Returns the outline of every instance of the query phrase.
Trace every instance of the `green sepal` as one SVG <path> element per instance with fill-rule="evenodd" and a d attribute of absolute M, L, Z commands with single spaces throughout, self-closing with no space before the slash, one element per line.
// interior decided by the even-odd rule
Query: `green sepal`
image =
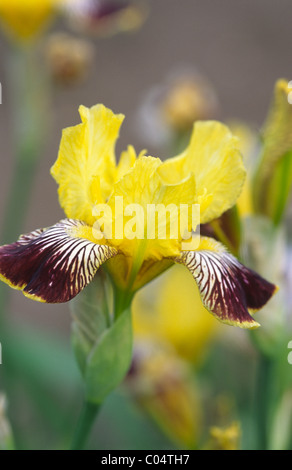
<path fill-rule="evenodd" d="M 96 340 L 101 337 L 102 334 L 111 323 L 111 319 L 107 314 L 107 301 L 105 288 L 106 282 L 103 273 L 99 272 L 94 279 L 70 304 L 73 322 L 71 328 L 71 341 L 76 360 L 83 377 L 85 376 L 87 359 L 95 345 Z"/>
<path fill-rule="evenodd" d="M 132 327 L 130 303 L 121 310 L 118 316 L 109 314 L 112 310 L 112 298 L 108 291 L 109 283 L 103 272 L 94 278 L 92 283 L 85 288 L 71 304 L 73 321 L 72 326 L 72 335 L 71 340 L 76 359 L 84 381 L 86 401 L 97 404 L 103 402 L 107 395 L 117 387 L 123 379 L 130 367 L 132 356 Z"/>
<path fill-rule="evenodd" d="M 86 397 L 88 401 L 96 403 L 101 403 L 111 391 L 112 391 L 121 383 L 127 372 L 130 366 L 132 358 L 132 345 L 133 341 L 132 334 L 131 309 L 127 309 L 122 313 L 111 327 L 105 330 L 97 342 L 95 346 L 89 355 L 86 362 L 85 380 L 86 388 Z"/>

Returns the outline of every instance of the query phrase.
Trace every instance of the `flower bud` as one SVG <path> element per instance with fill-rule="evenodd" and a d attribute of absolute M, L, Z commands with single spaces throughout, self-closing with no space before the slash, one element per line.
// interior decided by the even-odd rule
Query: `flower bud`
<path fill-rule="evenodd" d="M 88 73 L 88 71 L 93 60 L 94 49 L 92 44 L 88 41 L 84 39 L 74 38 L 74 37 L 64 33 L 56 33 L 50 36 L 46 44 L 46 48 L 45 52 L 50 74 L 55 82 L 62 85 L 70 85 L 84 80 Z"/>

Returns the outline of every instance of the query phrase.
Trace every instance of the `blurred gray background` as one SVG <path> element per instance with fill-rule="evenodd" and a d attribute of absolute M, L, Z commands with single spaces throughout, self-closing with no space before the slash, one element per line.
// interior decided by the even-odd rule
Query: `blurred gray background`
<path fill-rule="evenodd" d="M 82 104 L 89 106 L 101 102 L 115 111 L 126 115 L 118 145 L 118 152 L 130 142 L 139 150 L 147 148 L 149 154 L 157 156 L 157 150 L 138 130 L 137 114 L 144 98 L 152 87 L 164 81 L 168 75 L 183 67 L 194 67 L 212 83 L 216 91 L 220 105 L 220 118 L 225 119 L 235 118 L 247 121 L 258 127 L 262 124 L 271 98 L 274 84 L 279 77 L 292 79 L 291 58 L 292 0 L 148 0 L 149 12 L 147 21 L 139 31 L 129 34 L 122 34 L 109 38 L 90 38 L 95 47 L 94 60 L 86 82 L 66 89 L 58 87 L 52 91 L 50 103 L 52 114 L 52 121 L 47 133 L 23 232 L 53 224 L 63 217 L 57 198 L 57 188 L 48 171 L 56 159 L 62 128 L 79 123 L 78 106 Z M 0 221 L 4 210 L 13 167 L 13 147 L 10 116 L 10 103 L 6 93 L 8 83 L 6 66 L 11 47 L 2 35 L 0 41 L 0 79 L 3 89 L 3 102 L 0 106 L 0 140 L 1 144 L 0 189 Z M 32 324 L 51 332 L 68 332 L 70 327 L 70 317 L 68 305 L 52 306 L 30 301 L 18 292 L 13 292 L 12 302 L 13 318 L 18 324 Z M 49 30 L 62 31 L 64 26 L 60 21 Z"/>

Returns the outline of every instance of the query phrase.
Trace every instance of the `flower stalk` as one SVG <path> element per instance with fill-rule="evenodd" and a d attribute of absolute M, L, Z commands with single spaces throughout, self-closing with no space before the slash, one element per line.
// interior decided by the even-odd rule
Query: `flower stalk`
<path fill-rule="evenodd" d="M 100 352 L 96 357 L 97 360 L 95 368 L 94 365 L 92 371 L 96 376 L 100 375 L 99 369 L 104 367 L 102 356 L 102 349 L 104 356 L 104 363 L 112 368 L 109 377 L 101 376 L 101 383 L 95 381 L 94 377 L 90 378 L 86 378 L 86 374 L 84 375 L 85 387 L 89 389 L 90 397 L 86 396 L 72 443 L 71 450 L 83 449 L 85 446 L 99 411 L 103 402 L 112 389 L 116 388 L 123 379 L 126 374 L 127 370 L 130 365 L 132 355 L 128 354 L 127 347 L 125 350 L 118 348 L 121 355 L 125 354 L 125 367 L 115 366 L 116 362 L 111 352 L 115 349 L 114 344 L 109 343 L 103 348 L 101 347 Z M 111 325 L 108 324 L 108 306 L 103 309 L 103 314 L 107 316 L 105 320 L 107 327 L 105 331 L 107 335 L 111 336 L 114 328 L 123 336 L 123 327 L 117 327 L 121 322 L 122 317 L 125 311 L 130 310 L 133 294 L 118 289 L 114 286 L 114 311 L 112 317 L 114 323 Z M 95 337 L 94 344 L 102 343 L 102 335 Z M 117 339 L 122 344 L 125 339 L 125 336 Z M 90 363 L 92 350 L 87 359 Z M 125 331 L 131 335 L 131 331 L 127 329 Z M 108 391 L 104 392 L 101 387 Z"/>
<path fill-rule="evenodd" d="M 272 400 L 271 391 L 271 387 L 273 380 L 273 361 L 271 357 L 260 353 L 259 356 L 255 396 L 255 424 L 257 436 L 257 449 L 262 450 L 269 450 L 269 422 Z"/>
<path fill-rule="evenodd" d="M 115 303 L 114 312 L 114 316 L 115 320 L 117 320 L 125 310 L 129 309 L 134 296 L 134 294 L 130 292 L 122 290 L 115 286 L 114 289 L 114 305 Z"/>
<path fill-rule="evenodd" d="M 70 450 L 82 450 L 85 446 L 88 439 L 98 413 L 100 409 L 100 405 L 86 401 L 85 401 L 81 412 L 75 434 L 74 434 Z"/>
<path fill-rule="evenodd" d="M 7 81 L 9 88 L 6 95 L 10 103 L 11 117 L 13 124 L 14 159 L 12 179 L 5 207 L 0 236 L 2 243 L 8 243 L 11 239 L 22 232 L 27 212 L 28 205 L 39 160 L 45 129 L 47 125 L 47 102 L 48 86 L 39 67 L 37 67 L 37 50 L 35 44 L 11 46 L 11 53 L 7 66 L 8 72 Z M 0 302 L 1 306 L 0 325 L 2 339 L 10 337 L 9 325 L 6 319 L 9 301 L 9 291 L 0 285 Z M 8 387 L 11 382 L 7 376 L 5 364 L 2 365 L 3 371 Z"/>
<path fill-rule="evenodd" d="M 8 82 L 10 86 L 9 98 L 11 102 L 12 120 L 14 124 L 13 139 L 15 143 L 14 152 L 14 163 L 13 178 L 10 191 L 6 205 L 6 210 L 3 220 L 1 242 L 7 243 L 22 231 L 33 184 L 40 157 L 44 136 L 44 132 L 47 127 L 48 109 L 47 105 L 48 83 L 37 65 L 37 51 L 35 45 L 24 47 L 13 47 L 9 67 Z"/>

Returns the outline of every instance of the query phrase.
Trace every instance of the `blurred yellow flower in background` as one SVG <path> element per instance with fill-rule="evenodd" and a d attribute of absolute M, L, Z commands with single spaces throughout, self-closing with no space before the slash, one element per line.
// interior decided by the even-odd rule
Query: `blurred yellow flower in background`
<path fill-rule="evenodd" d="M 76 37 L 63 32 L 58 32 L 50 35 L 45 45 L 45 50 L 46 60 L 50 75 L 56 84 L 64 86 L 75 84 L 83 81 L 87 76 L 89 70 L 93 62 L 94 54 L 94 47 L 92 43 L 85 39 Z"/>
<path fill-rule="evenodd" d="M 194 123 L 198 120 L 204 120 L 217 119 L 219 108 L 219 103 L 216 92 L 213 86 L 205 76 L 199 72 L 192 66 L 187 65 L 176 67 L 170 71 L 163 80 L 152 86 L 146 93 L 139 109 L 137 118 L 139 125 L 141 136 L 149 146 L 149 142 L 159 148 L 170 149 L 174 153 L 181 151 L 188 142 Z"/>
<path fill-rule="evenodd" d="M 202 416 L 200 398 L 196 383 L 187 364 L 177 356 L 169 344 L 160 344 L 149 337 L 149 341 L 136 341 L 134 348 L 132 365 L 126 380 L 127 388 L 139 407 L 151 417 L 165 435 L 169 437 L 179 447 L 190 449 L 195 447 L 198 441 L 201 430 Z"/>
<path fill-rule="evenodd" d="M 213 316 L 209 315 L 202 303 L 198 289 L 194 288 L 192 275 L 180 265 L 176 265 L 170 270 L 138 292 L 133 301 L 133 327 L 137 339 L 152 339 L 173 348 L 180 357 L 195 364 L 200 363 L 211 340 L 220 332 L 221 326 Z"/>
<path fill-rule="evenodd" d="M 239 423 L 235 422 L 230 425 L 224 428 L 219 427 L 215 426 L 210 429 L 210 442 L 208 446 L 207 444 L 207 449 L 216 450 L 240 450 L 240 443 L 241 431 Z"/>
<path fill-rule="evenodd" d="M 162 116 L 165 121 L 174 131 L 180 132 L 191 131 L 194 121 L 208 119 L 216 114 L 217 103 L 211 86 L 202 77 L 194 77 L 186 75 L 178 78 L 172 83 L 161 104 L 161 110 Z"/>
<path fill-rule="evenodd" d="M 25 41 L 30 40 L 42 31 L 56 12 L 58 4 L 61 4 L 61 0 L 8 0 L 0 0 L 0 18 L 4 28 L 8 35 L 13 37 L 18 40 Z"/>
<path fill-rule="evenodd" d="M 194 370 L 202 365 L 212 340 L 219 336 L 222 326 L 214 317 L 208 314 L 202 303 L 198 289 L 193 289 L 193 279 L 190 273 L 181 266 L 176 265 L 146 286 L 136 294 L 132 305 L 134 337 L 135 341 L 133 364 L 127 382 L 133 395 L 143 410 L 157 423 L 161 430 L 176 443 L 185 448 L 194 448 L 200 440 L 204 422 L 200 392 L 194 374 Z"/>
<path fill-rule="evenodd" d="M 250 126 L 243 122 L 238 121 L 228 122 L 228 124 L 233 134 L 238 137 L 238 141 L 239 147 L 243 156 L 245 167 L 247 170 L 247 176 L 241 193 L 237 201 L 237 207 L 239 211 L 239 215 L 243 217 L 251 215 L 254 211 L 252 197 L 252 177 L 257 159 L 256 160 L 259 143 L 259 138 L 255 131 Z"/>

